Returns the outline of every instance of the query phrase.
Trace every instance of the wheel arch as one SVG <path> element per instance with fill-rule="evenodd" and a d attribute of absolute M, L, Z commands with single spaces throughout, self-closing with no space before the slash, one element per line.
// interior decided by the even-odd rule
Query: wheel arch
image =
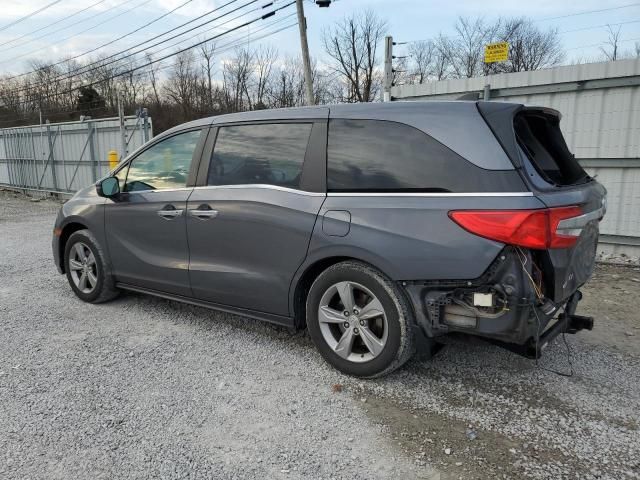
<path fill-rule="evenodd" d="M 65 224 L 62 228 L 58 245 L 60 262 L 60 266 L 62 270 L 62 273 L 66 273 L 66 267 L 64 255 L 67 242 L 71 235 L 79 230 L 88 229 L 88 226 L 84 223 L 80 221 L 76 220 L 71 220 Z"/>
<path fill-rule="evenodd" d="M 336 254 L 324 256 L 318 258 L 310 259 L 301 266 L 293 280 L 290 297 L 290 310 L 293 314 L 294 326 L 298 329 L 306 328 L 306 317 L 305 313 L 306 303 L 306 299 L 311 286 L 316 278 L 324 271 L 328 268 L 338 263 L 345 261 L 357 261 L 368 265 L 389 276 L 381 266 L 379 262 L 372 261 L 368 257 L 363 255 L 343 254 L 335 252 Z"/>

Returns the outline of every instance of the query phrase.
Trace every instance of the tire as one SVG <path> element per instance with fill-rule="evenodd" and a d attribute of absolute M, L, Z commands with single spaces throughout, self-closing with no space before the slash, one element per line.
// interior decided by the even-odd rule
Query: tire
<path fill-rule="evenodd" d="M 87 229 L 74 232 L 66 242 L 64 254 L 65 269 L 68 282 L 78 298 L 89 303 L 100 303 L 108 301 L 116 297 L 120 292 L 115 286 L 107 256 L 93 234 Z M 86 265 L 82 260 L 81 250 L 84 254 Z M 86 276 L 83 284 L 82 274 Z"/>
<path fill-rule="evenodd" d="M 311 338 L 325 360 L 339 371 L 352 376 L 367 378 L 379 377 L 391 372 L 403 365 L 415 353 L 415 341 L 413 331 L 413 313 L 403 293 L 395 283 L 378 270 L 364 263 L 355 261 L 346 261 L 334 265 L 322 272 L 312 284 L 306 302 L 307 324 Z M 349 301 L 349 291 L 353 292 L 352 298 L 355 315 L 346 315 L 344 298 Z M 351 353 L 346 350 L 350 344 Z M 380 310 L 383 315 L 376 315 Z"/>

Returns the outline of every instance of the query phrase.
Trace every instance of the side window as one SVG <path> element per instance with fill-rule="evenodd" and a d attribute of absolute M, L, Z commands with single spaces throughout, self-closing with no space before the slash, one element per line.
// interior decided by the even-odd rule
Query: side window
<path fill-rule="evenodd" d="M 298 188 L 308 142 L 312 127 L 312 123 L 296 124 L 262 124 L 222 127 L 219 128 L 208 175 L 208 185 L 270 184 L 292 188 Z"/>
<path fill-rule="evenodd" d="M 189 173 L 193 155 L 201 135 L 201 130 L 196 130 L 175 135 L 157 143 L 134 158 L 129 166 L 123 191 L 130 192 L 145 190 L 153 190 L 179 188 L 185 187 Z"/>
<path fill-rule="evenodd" d="M 460 161 L 467 162 L 455 153 L 426 134 L 410 126 L 394 122 L 373 120 L 352 120 L 334 119 L 329 122 L 327 185 L 329 191 L 426 191 L 449 191 L 444 179 L 452 169 L 460 166 Z"/>

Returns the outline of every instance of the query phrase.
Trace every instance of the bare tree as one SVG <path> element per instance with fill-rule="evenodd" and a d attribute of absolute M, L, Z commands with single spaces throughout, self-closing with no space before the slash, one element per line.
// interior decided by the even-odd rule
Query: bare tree
<path fill-rule="evenodd" d="M 180 107 L 184 118 L 191 118 L 195 110 L 196 100 L 196 94 L 198 79 L 198 72 L 195 63 L 195 57 L 192 51 L 188 50 L 177 55 L 174 60 L 173 67 L 164 85 L 164 89 L 168 97 Z"/>
<path fill-rule="evenodd" d="M 430 40 L 426 41 L 422 41 L 409 44 L 408 52 L 412 60 L 412 64 L 413 68 L 410 69 L 408 77 L 408 82 L 420 84 L 423 83 L 432 76 L 434 69 L 434 60 L 436 49 L 434 42 Z"/>
<path fill-rule="evenodd" d="M 253 104 L 254 108 L 259 109 L 267 108 L 265 101 L 268 85 L 269 85 L 273 69 L 278 53 L 276 49 L 272 47 L 260 47 L 255 53 L 253 57 L 253 66 L 255 76 L 254 95 Z"/>
<path fill-rule="evenodd" d="M 375 75 L 375 71 L 378 64 L 377 50 L 385 34 L 387 27 L 386 22 L 378 17 L 372 10 L 368 10 L 363 13 L 344 18 L 333 27 L 323 32 L 323 43 L 326 52 L 333 61 L 331 69 L 340 74 L 346 86 L 346 94 L 343 98 L 349 102 L 369 102 L 374 100 L 379 89 L 379 76 Z"/>
<path fill-rule="evenodd" d="M 223 68 L 223 87 L 226 110 L 233 112 L 247 110 L 252 108 L 251 96 L 249 94 L 249 84 L 252 73 L 253 53 L 243 47 L 235 50 L 233 57 L 225 62 Z"/>
<path fill-rule="evenodd" d="M 460 78 L 477 76 L 483 73 L 484 69 L 483 59 L 484 51 L 484 46 L 494 40 L 500 27 L 500 22 L 489 26 L 480 18 L 474 20 L 464 17 L 459 17 L 455 25 L 456 35 L 448 41 L 443 43 L 442 47 L 447 49 L 446 54 L 456 77 Z"/>
<path fill-rule="evenodd" d="M 153 94 L 153 99 L 156 107 L 161 107 L 161 100 L 159 92 L 158 75 L 158 71 L 160 66 L 156 64 L 150 64 L 148 71 L 149 79 L 151 86 L 151 90 Z M 145 56 L 148 64 L 152 61 L 152 56 L 148 52 Z"/>
<path fill-rule="evenodd" d="M 562 62 L 564 55 L 557 29 L 553 28 L 543 31 L 536 27 L 531 20 L 522 17 L 502 20 L 498 34 L 498 39 L 510 43 L 508 62 L 492 65 L 495 71 L 502 72 L 512 72 L 536 70 L 557 65 Z"/>
<path fill-rule="evenodd" d="M 618 60 L 620 55 L 619 50 L 620 37 L 621 29 L 620 25 L 615 31 L 609 24 L 608 27 L 608 38 L 605 44 L 609 47 L 607 48 L 600 47 L 600 49 L 607 60 L 612 61 Z"/>
<path fill-rule="evenodd" d="M 214 64 L 213 66 L 214 55 L 216 51 L 216 46 L 215 42 L 205 42 L 200 47 L 200 52 L 204 61 L 202 68 L 206 84 L 206 103 L 209 110 L 213 109 L 213 94 L 212 81 Z"/>

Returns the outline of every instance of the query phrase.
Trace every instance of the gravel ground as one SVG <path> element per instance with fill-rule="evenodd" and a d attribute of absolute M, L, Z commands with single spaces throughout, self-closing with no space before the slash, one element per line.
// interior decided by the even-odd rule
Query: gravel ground
<path fill-rule="evenodd" d="M 131 293 L 107 304 L 95 306 L 79 302 L 53 265 L 50 250 L 51 231 L 58 204 L 51 201 L 34 202 L 7 192 L 0 193 L 0 478 L 279 478 L 340 479 L 401 478 L 405 479 L 552 478 L 609 479 L 640 478 L 640 299 L 640 268 L 599 265 L 580 312 L 596 315 L 596 329 L 567 338 L 574 374 L 569 378 L 550 371 L 569 372 L 567 346 L 560 340 L 548 348 L 540 365 L 483 343 L 449 342 L 433 360 L 415 359 L 395 374 L 373 381 L 361 381 L 339 374 L 324 363 L 307 336 L 243 318 Z"/>

